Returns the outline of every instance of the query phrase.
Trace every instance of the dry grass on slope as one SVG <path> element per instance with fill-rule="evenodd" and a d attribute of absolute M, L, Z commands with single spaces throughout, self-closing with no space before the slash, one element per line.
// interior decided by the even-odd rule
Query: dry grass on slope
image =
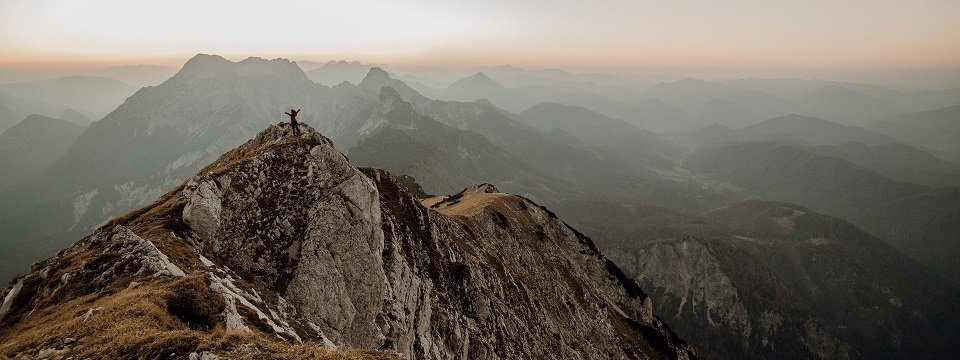
<path fill-rule="evenodd" d="M 36 357 L 42 352 L 52 357 L 151 359 L 168 358 L 185 358 L 190 352 L 210 351 L 222 358 L 253 359 L 373 359 L 396 358 L 389 354 L 328 349 L 317 343 L 291 344 L 271 336 L 257 333 L 249 334 L 225 329 L 219 322 L 217 317 L 224 305 L 222 297 L 209 291 L 204 275 L 195 273 L 187 277 L 174 279 L 158 277 L 106 296 L 89 295 L 38 310 L 28 315 L 21 321 L 0 331 L 0 357 L 15 357 L 21 353 Z"/>

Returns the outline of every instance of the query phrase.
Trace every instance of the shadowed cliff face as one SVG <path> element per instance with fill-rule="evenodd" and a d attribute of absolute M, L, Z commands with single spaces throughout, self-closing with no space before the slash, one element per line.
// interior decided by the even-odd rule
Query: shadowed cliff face
<path fill-rule="evenodd" d="M 682 336 L 698 346 L 699 353 L 706 358 L 727 359 L 751 358 L 790 359 L 896 358 L 935 359 L 951 357 L 960 347 L 955 340 L 960 334 L 960 316 L 954 304 L 958 292 L 933 273 L 878 239 L 841 220 L 818 214 L 800 206 L 755 200 L 737 203 L 705 212 L 703 217 L 713 221 L 712 230 L 657 238 L 635 245 L 606 249 L 605 254 L 616 261 L 647 290 L 655 301 L 655 310 Z"/>
<path fill-rule="evenodd" d="M 307 127 L 298 139 L 289 135 L 287 127 L 272 125 L 245 144 L 229 152 L 153 204 L 112 221 L 54 257 L 39 263 L 6 291 L 0 314 L 0 355 L 11 356 L 48 348 L 82 356 L 98 346 L 108 354 L 150 356 L 175 347 L 180 354 L 208 351 L 232 356 L 252 347 L 279 357 L 334 354 L 348 348 L 375 349 L 378 353 L 350 353 L 359 356 L 387 356 L 393 352 L 413 358 L 693 358 L 692 352 L 652 313 L 650 299 L 587 239 L 542 207 L 520 197 L 497 192 L 492 186 L 477 187 L 425 207 L 385 170 L 356 168 L 324 137 Z M 139 349 L 132 351 L 126 342 L 135 323 Z"/>

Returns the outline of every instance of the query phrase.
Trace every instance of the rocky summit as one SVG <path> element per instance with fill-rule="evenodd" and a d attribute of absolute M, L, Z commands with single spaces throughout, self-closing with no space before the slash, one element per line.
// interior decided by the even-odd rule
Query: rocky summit
<path fill-rule="evenodd" d="M 586 237 L 567 225 L 548 210 L 524 198 L 502 193 L 490 185 L 473 186 L 455 195 L 417 200 L 390 174 L 380 169 L 355 167 L 326 138 L 304 124 L 304 134 L 294 138 L 285 124 L 270 126 L 242 145 L 232 150 L 150 205 L 112 220 L 68 248 L 34 266 L 4 291 L 0 308 L 0 358 L 344 358 L 646 358 L 694 359 L 693 351 L 653 314 L 651 299 Z"/>

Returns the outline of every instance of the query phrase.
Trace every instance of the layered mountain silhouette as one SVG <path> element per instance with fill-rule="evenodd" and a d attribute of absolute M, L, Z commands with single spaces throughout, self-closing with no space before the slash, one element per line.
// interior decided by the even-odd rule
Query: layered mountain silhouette
<path fill-rule="evenodd" d="M 113 110 L 137 89 L 133 86 L 111 78 L 96 76 L 70 76 L 41 81 L 0 84 L 0 91 L 12 96 L 52 103 L 60 104 L 80 112 L 89 117 L 99 119 Z"/>
<path fill-rule="evenodd" d="M 822 156 L 810 151 L 783 143 L 766 142 L 739 144 L 697 151 L 683 161 L 686 167 L 702 175 L 706 181 L 727 190 L 729 196 L 736 198 L 758 196 L 767 199 L 801 204 L 817 211 L 847 219 L 870 233 L 890 242 L 895 247 L 935 270 L 955 284 L 960 283 L 960 267 L 954 255 L 960 252 L 960 247 L 955 230 L 960 222 L 960 199 L 955 188 L 940 189 L 888 179 L 868 169 L 838 158 Z"/>
<path fill-rule="evenodd" d="M 949 107 L 926 111 L 898 115 L 870 124 L 869 127 L 874 130 L 902 140 L 914 145 L 930 149 L 957 162 L 960 158 L 960 104 Z"/>
<path fill-rule="evenodd" d="M 37 114 L 46 116 L 56 118 L 63 114 L 68 108 L 64 105 L 39 100 L 17 97 L 0 92 L 0 132 L 8 129 L 19 123 L 26 117 L 33 114 Z M 85 125 L 82 122 L 77 125 Z"/>
<path fill-rule="evenodd" d="M 702 127 L 711 124 L 707 119 L 702 119 L 697 115 L 692 112 L 654 98 L 655 99 L 645 99 L 629 109 L 624 116 L 624 120 L 639 128 L 648 129 L 655 131 L 669 131 L 688 130 Z"/>
<path fill-rule="evenodd" d="M 838 116 L 851 104 L 883 103 L 914 111 L 951 95 L 907 94 L 856 84 L 783 79 L 709 82 L 692 79 L 653 87 L 593 75 L 497 67 L 465 80 L 458 87 L 484 90 L 449 101 L 435 100 L 442 91 L 402 82 L 382 69 L 347 63 L 354 80 L 317 84 L 292 61 L 251 58 L 235 63 L 213 55 L 197 55 L 168 81 L 139 91 L 72 141 L 30 142 L 22 130 L 14 138 L 34 151 L 57 149 L 30 175 L 0 191 L 0 280 L 23 274 L 11 287 L 0 355 L 60 351 L 90 357 L 89 340 L 117 357 L 153 357 L 162 348 L 176 348 L 179 355 L 208 351 L 230 357 L 253 347 L 264 357 L 391 357 L 394 351 L 409 357 L 509 358 L 544 357 L 663 357 L 684 350 L 664 326 L 642 320 L 648 302 L 599 252 L 606 254 L 642 284 L 654 308 L 707 358 L 932 357 L 950 353 L 956 326 L 949 302 L 957 292 L 945 279 L 957 279 L 957 172 L 945 148 L 902 144 L 898 134 L 852 126 L 853 117 Z M 832 86 L 852 100 L 820 113 L 809 95 Z M 300 108 L 308 135 L 294 140 L 278 122 L 291 107 Z M 110 322 L 122 313 L 160 319 L 159 326 L 138 327 L 142 317 Z M 642 128 L 682 130 L 712 125 L 708 128 L 663 136 Z M 57 140 L 58 127 L 43 128 L 39 140 Z M 83 237 L 81 242 L 28 271 L 28 264 L 49 257 Z M 380 228 L 383 248 L 363 242 Z M 518 99 L 530 104 L 504 111 L 502 101 Z M 637 311 L 608 316 L 615 302 Z M 60 118 L 84 116 L 55 105 Z M 594 240 L 589 240 L 555 218 L 562 218 Z M 324 286 L 320 289 L 302 285 L 305 278 Z M 350 165 L 330 143 L 350 156 Z M 126 334 L 148 334 L 144 342 Z M 759 198 L 790 203 L 741 200 Z"/>
<path fill-rule="evenodd" d="M 710 82 L 698 79 L 689 78 L 673 82 L 658 84 L 644 95 L 644 99 L 653 99 L 696 114 L 710 123 L 720 121 L 725 125 L 738 127 L 748 125 L 766 119 L 790 113 L 802 113 L 802 107 L 789 100 L 765 93 L 737 87 L 722 83 Z M 688 129 L 691 127 L 681 127 L 681 129 Z"/>
<path fill-rule="evenodd" d="M 306 74 L 311 80 L 323 85 L 334 86 L 343 82 L 349 82 L 357 85 L 365 76 L 370 68 L 377 65 L 366 64 L 356 61 L 341 61 L 329 61 L 314 69 L 307 71 Z"/>
<path fill-rule="evenodd" d="M 0 173 L 5 174 L 0 180 L 0 192 L 3 192 L 3 188 L 34 176 L 61 158 L 83 131 L 83 127 L 64 120 L 56 119 L 40 115 L 30 115 L 17 125 L 0 133 Z"/>
<path fill-rule="evenodd" d="M 277 120 L 290 107 L 304 108 L 300 121 L 314 125 L 341 147 L 352 152 L 362 138 L 376 135 L 378 119 L 374 118 L 382 87 L 389 86 L 420 115 L 427 116 L 443 126 L 434 127 L 447 134 L 471 132 L 476 152 L 498 154 L 497 165 L 474 167 L 472 174 L 460 174 L 451 160 L 440 166 L 408 168 L 399 161 L 361 163 L 381 166 L 421 180 L 427 193 L 451 193 L 476 182 L 492 182 L 506 190 L 540 200 L 562 212 L 571 207 L 559 203 L 568 199 L 616 198 L 618 203 L 652 201 L 662 204 L 698 204 L 709 201 L 710 194 L 695 186 L 665 181 L 644 166 L 601 149 L 548 136 L 498 108 L 484 103 L 439 101 L 426 98 L 377 67 L 371 70 L 359 84 L 342 83 L 330 88 L 311 82 L 295 64 L 285 60 L 249 59 L 234 63 L 220 57 L 201 54 L 188 61 L 176 75 L 158 86 L 141 89 L 108 116 L 89 127 L 61 159 L 27 185 L 0 194 L 4 206 L 0 211 L 0 256 L 0 274 L 5 279 L 111 217 L 146 204 L 252 134 L 269 119 Z M 420 156 L 401 146 L 379 146 L 371 159 L 404 156 L 409 160 Z M 431 137 L 410 133 L 432 147 Z M 638 157 L 657 158 L 658 154 L 633 154 Z M 433 176 L 442 170 L 448 180 Z M 456 152 L 444 152 L 444 158 Z"/>
<path fill-rule="evenodd" d="M 944 160 L 918 148 L 909 145 L 896 143 L 871 146 L 857 142 L 852 142 L 841 145 L 827 146 L 816 146 L 809 149 L 813 152 L 821 155 L 843 159 L 855 164 L 869 169 L 883 176 L 891 179 L 934 187 L 945 187 L 960 186 L 960 165 L 955 164 Z"/>
<path fill-rule="evenodd" d="M 241 146 L 230 151 L 151 204 L 107 223 L 69 248 L 38 264 L 4 293 L 0 315 L 0 355 L 15 357 L 34 353 L 83 357 L 239 356 L 294 358 L 331 356 L 437 358 L 532 358 L 557 356 L 583 358 L 694 358 L 692 351 L 653 314 L 651 299 L 596 248 L 591 240 L 563 223 L 552 212 L 522 197 L 499 192 L 490 185 L 475 186 L 424 207 L 388 173 L 379 169 L 355 167 L 324 137 L 304 124 L 304 135 L 294 138 L 286 125 L 271 125 Z"/>
<path fill-rule="evenodd" d="M 808 145 L 841 145 L 851 142 L 856 142 L 871 145 L 891 144 L 897 142 L 893 138 L 858 127 L 839 124 L 823 119 L 791 114 L 770 119 L 740 128 L 730 128 L 719 124 L 692 131 L 677 134 L 674 139 L 692 147 L 710 147 L 747 142 L 768 141 L 776 140 L 787 141 Z"/>
<path fill-rule="evenodd" d="M 359 92 L 354 86 L 330 88 L 311 82 L 295 64 L 286 60 L 266 60 L 254 58 L 234 63 L 220 57 L 200 54 L 188 61 L 177 74 L 160 85 L 139 90 L 114 111 L 85 130 L 62 158 L 30 182 L 0 193 L 0 199 L 5 205 L 0 211 L 0 258 L 0 277 L 8 279 L 21 269 L 69 243 L 78 233 L 63 236 L 68 231 L 85 233 L 108 218 L 147 204 L 255 133 L 267 123 L 280 120 L 284 112 L 295 106 L 304 108 L 301 121 L 312 123 L 322 119 L 329 124 L 354 116 L 364 119 L 369 115 L 363 111 L 369 106 L 352 93 Z"/>
<path fill-rule="evenodd" d="M 837 121 L 847 124 L 861 124 L 903 112 L 899 108 L 883 101 L 866 95 L 846 87 L 837 85 L 828 85 L 814 91 L 800 95 L 798 101 L 809 107 L 829 116 Z"/>
<path fill-rule="evenodd" d="M 545 132 L 559 129 L 593 146 L 607 148 L 613 153 L 634 163 L 655 168 L 672 168 L 674 159 L 678 158 L 682 151 L 680 147 L 662 139 L 646 130 L 639 129 L 621 120 L 610 118 L 582 107 L 553 103 L 541 103 L 522 112 L 518 115 L 525 123 Z"/>
<path fill-rule="evenodd" d="M 453 83 L 441 92 L 437 92 L 438 98 L 446 100 L 463 101 L 473 101 L 479 99 L 486 99 L 502 108 L 516 113 L 528 108 L 537 103 L 537 101 L 520 92 L 505 87 L 492 79 L 482 72 L 479 72 L 471 76 L 459 80 Z"/>
<path fill-rule="evenodd" d="M 380 94 L 380 101 L 374 113 L 361 130 L 368 133 L 358 145 L 350 149 L 350 158 L 360 164 L 382 167 L 396 173 L 408 174 L 418 179 L 418 183 L 431 193 L 455 193 L 465 184 L 485 182 L 510 183 L 509 190 L 525 193 L 545 183 L 568 190 L 569 185 L 557 185 L 558 180 L 546 174 L 537 172 L 531 164 L 501 149 L 476 132 L 454 128 L 427 117 L 419 115 L 392 87 L 383 87 Z"/>

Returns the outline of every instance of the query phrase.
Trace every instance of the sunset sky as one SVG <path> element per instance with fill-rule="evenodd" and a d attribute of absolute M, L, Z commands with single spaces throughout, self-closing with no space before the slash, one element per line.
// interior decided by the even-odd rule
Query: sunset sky
<path fill-rule="evenodd" d="M 639 68 L 647 67 L 782 68 L 960 68 L 960 0 L 849 0 L 815 1 L 792 0 L 664 1 L 594 0 L 380 1 L 366 0 L 336 1 L 264 0 L 254 1 L 170 0 L 156 1 L 106 0 L 5 0 L 0 3 L 0 67 L 72 63 L 151 63 L 173 65 L 198 52 L 221 54 L 230 57 L 258 56 L 309 59 L 350 59 L 400 65 L 465 66 L 508 63 L 524 66 Z"/>

